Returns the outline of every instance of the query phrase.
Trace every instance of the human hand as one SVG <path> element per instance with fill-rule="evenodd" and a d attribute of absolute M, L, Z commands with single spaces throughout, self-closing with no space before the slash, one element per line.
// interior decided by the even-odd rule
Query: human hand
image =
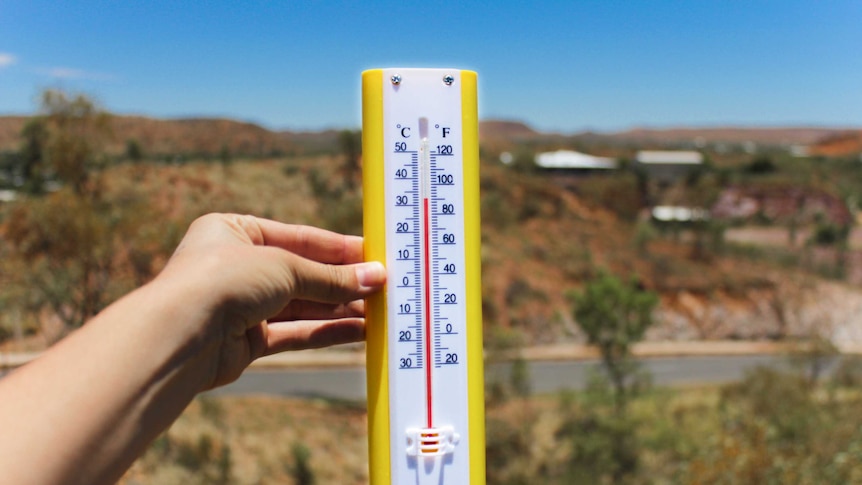
<path fill-rule="evenodd" d="M 153 281 L 118 300 L 31 363 L 0 380 L 0 429 L 13 439 L 0 440 L 0 466 L 4 483 L 113 484 L 156 436 L 171 424 L 198 392 L 231 382 L 257 357 L 283 350 L 307 348 L 361 340 L 364 334 L 364 307 L 361 299 L 382 288 L 386 273 L 381 263 L 362 263 L 362 239 L 303 226 L 293 226 L 248 216 L 213 214 L 195 220 L 164 270 Z"/>
<path fill-rule="evenodd" d="M 214 387 L 234 381 L 255 358 L 281 351 L 320 347 L 362 340 L 364 336 L 364 305 L 361 299 L 380 289 L 385 281 L 385 268 L 378 262 L 363 263 L 362 237 L 341 235 L 307 226 L 288 225 L 251 216 L 211 214 L 200 218 L 193 223 L 169 262 L 154 283 L 161 283 L 164 291 L 176 291 L 183 295 L 183 312 L 190 321 L 188 337 L 192 342 L 203 338 L 205 351 L 202 357 L 214 359 L 212 374 L 204 388 Z"/>

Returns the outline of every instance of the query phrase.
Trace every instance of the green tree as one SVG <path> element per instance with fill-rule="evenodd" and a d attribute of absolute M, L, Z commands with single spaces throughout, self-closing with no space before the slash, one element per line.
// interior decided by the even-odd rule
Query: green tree
<path fill-rule="evenodd" d="M 513 391 L 519 398 L 528 398 L 532 391 L 531 387 L 529 365 L 526 359 L 522 357 L 518 357 L 511 363 L 510 380 L 510 384 Z"/>
<path fill-rule="evenodd" d="M 760 155 L 752 160 L 743 167 L 743 172 L 754 175 L 761 175 L 773 173 L 777 171 L 777 167 L 771 158 L 765 155 Z"/>
<path fill-rule="evenodd" d="M 652 322 L 652 312 L 658 301 L 657 295 L 653 292 L 643 289 L 634 277 L 629 283 L 624 283 L 614 276 L 603 271 L 581 291 L 570 293 L 570 299 L 574 305 L 574 316 L 578 325 L 586 335 L 589 343 L 597 346 L 600 352 L 603 366 L 612 385 L 615 408 L 619 411 L 624 410 L 629 396 L 631 380 L 637 369 L 636 363 L 631 359 L 631 346 L 641 340 Z"/>
<path fill-rule="evenodd" d="M 562 409 L 563 419 L 555 437 L 569 440 L 572 454 L 563 473 L 563 483 L 622 483 L 636 472 L 639 462 L 639 445 L 637 435 L 637 423 L 627 414 L 628 403 L 643 387 L 644 380 L 635 361 L 631 357 L 631 346 L 641 339 L 652 322 L 651 313 L 658 301 L 656 294 L 641 288 L 636 279 L 626 283 L 603 270 L 579 292 L 573 292 L 569 296 L 574 305 L 574 316 L 579 326 L 587 336 L 589 342 L 599 348 L 604 372 L 595 374 L 591 380 L 587 394 L 587 405 L 582 409 L 576 409 L 570 401 L 564 400 Z M 607 400 L 611 400 L 612 412 L 606 412 L 603 408 Z"/>
<path fill-rule="evenodd" d="M 355 130 L 342 130 L 338 136 L 338 142 L 340 151 L 344 159 L 342 167 L 342 174 L 346 188 L 350 191 L 354 190 L 358 184 L 360 176 L 361 144 L 361 131 Z"/>
<path fill-rule="evenodd" d="M 636 434 L 636 424 L 632 418 L 609 416 L 593 407 L 577 408 L 564 396 L 561 403 L 561 413 L 564 417 L 562 424 L 555 434 L 555 438 L 568 440 L 571 448 L 571 456 L 567 461 L 557 483 L 571 485 L 606 483 L 622 484 L 626 478 L 632 476 L 637 469 L 639 460 L 639 445 Z"/>
<path fill-rule="evenodd" d="M 536 154 L 534 149 L 530 148 L 520 148 L 514 155 L 511 163 L 510 168 L 519 173 L 535 173 L 539 171 L 539 167 L 536 165 L 535 158 Z"/>
<path fill-rule="evenodd" d="M 50 309 L 68 329 L 78 327 L 116 298 L 150 278 L 154 272 L 154 261 L 166 258 L 177 238 L 165 237 L 165 229 L 170 234 L 170 224 L 160 227 L 160 232 L 146 230 L 146 222 L 158 219 L 155 213 L 141 198 L 130 197 L 122 201 L 108 202 L 78 195 L 69 187 L 43 197 L 16 204 L 10 211 L 6 224 L 5 240 L 13 247 L 12 255 L 27 264 L 27 271 L 19 277 L 33 293 L 29 296 L 35 300 L 32 310 L 37 313 L 42 309 Z"/>
<path fill-rule="evenodd" d="M 42 112 L 25 132 L 30 136 L 24 147 L 32 157 L 35 175 L 45 162 L 65 184 L 60 190 L 42 197 L 21 200 L 10 207 L 2 236 L 11 261 L 19 261 L 27 268 L 18 272 L 17 279 L 28 288 L 28 310 L 40 316 L 48 309 L 69 329 L 79 326 L 113 300 L 151 277 L 157 262 L 166 258 L 179 238 L 172 222 L 156 228 L 146 223 L 157 219 L 156 211 L 140 196 L 129 194 L 115 200 L 106 200 L 97 168 L 107 158 L 103 152 L 108 117 L 83 95 L 72 97 L 57 91 L 47 91 L 43 96 Z"/>
<path fill-rule="evenodd" d="M 47 90 L 42 94 L 40 115 L 37 119 L 44 123 L 47 129 L 47 138 L 44 152 L 51 169 L 59 180 L 69 185 L 78 194 L 98 195 L 96 187 L 89 184 L 92 173 L 103 165 L 107 159 L 104 152 L 104 146 L 110 135 L 110 116 L 84 94 L 70 95 L 60 90 Z"/>
<path fill-rule="evenodd" d="M 141 162 L 144 157 L 143 149 L 140 143 L 137 139 L 130 139 L 126 141 L 126 158 L 131 162 L 136 164 Z"/>
<path fill-rule="evenodd" d="M 226 169 L 232 162 L 232 157 L 230 149 L 227 144 L 223 144 L 220 149 L 218 158 L 220 163 L 222 167 Z"/>
<path fill-rule="evenodd" d="M 311 453 L 307 446 L 300 443 L 294 443 L 291 447 L 291 452 L 292 464 L 289 463 L 285 465 L 286 470 L 293 479 L 293 483 L 297 485 L 314 485 L 316 482 L 316 478 L 310 464 Z"/>
<path fill-rule="evenodd" d="M 48 130 L 44 119 L 36 117 L 27 121 L 21 132 L 22 143 L 20 147 L 18 160 L 20 165 L 20 174 L 24 183 L 23 188 L 25 192 L 32 194 L 38 194 L 42 192 L 47 170 L 46 161 L 46 147 L 48 139 Z"/>
<path fill-rule="evenodd" d="M 830 339 L 815 334 L 805 341 L 799 342 L 791 349 L 790 358 L 790 363 L 813 389 L 816 386 L 823 375 L 840 357 L 840 351 Z"/>

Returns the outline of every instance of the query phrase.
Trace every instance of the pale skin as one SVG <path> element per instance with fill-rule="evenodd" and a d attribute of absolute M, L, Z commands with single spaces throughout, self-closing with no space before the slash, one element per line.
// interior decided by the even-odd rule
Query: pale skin
<path fill-rule="evenodd" d="M 167 428 L 199 392 L 234 381 L 254 359 L 276 352 L 319 347 L 364 339 L 364 298 L 382 288 L 386 272 L 379 262 L 362 262 L 362 239 L 304 226 L 288 225 L 249 216 L 211 214 L 195 221 L 165 268 L 153 281 L 122 298 L 36 360 L 0 380 L 0 475 L 6 484 L 114 484 L 160 432 Z"/>

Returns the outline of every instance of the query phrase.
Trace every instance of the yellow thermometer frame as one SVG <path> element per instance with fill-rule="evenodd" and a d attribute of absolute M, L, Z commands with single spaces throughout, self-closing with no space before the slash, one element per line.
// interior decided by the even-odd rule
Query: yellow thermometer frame
<path fill-rule="evenodd" d="M 463 192 L 465 305 L 467 320 L 464 324 L 466 335 L 467 415 L 469 439 L 469 483 L 473 485 L 485 484 L 485 436 L 481 275 L 481 257 L 477 75 L 473 71 L 457 70 L 461 104 L 461 136 L 462 166 L 459 175 L 463 183 Z M 366 260 L 387 261 L 385 185 L 387 181 L 384 160 L 387 155 L 383 132 L 392 120 L 385 120 L 384 90 L 396 81 L 388 75 L 392 70 L 376 69 L 362 72 L 362 114 L 364 247 Z M 392 473 L 392 449 L 403 445 L 393 442 L 390 428 L 391 396 L 389 366 L 394 364 L 387 333 L 393 330 L 387 320 L 387 296 L 391 282 L 381 292 L 366 301 L 367 382 L 370 484 L 375 485 L 394 485 Z"/>

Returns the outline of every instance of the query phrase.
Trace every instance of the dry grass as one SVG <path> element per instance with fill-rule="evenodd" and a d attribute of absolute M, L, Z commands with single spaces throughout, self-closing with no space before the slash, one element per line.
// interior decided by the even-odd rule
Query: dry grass
<path fill-rule="evenodd" d="M 113 199 L 133 192 L 166 212 L 170 216 L 181 216 L 187 219 L 214 211 L 248 213 L 292 223 L 307 224 L 316 222 L 317 203 L 308 186 L 305 174 L 313 167 L 320 167 L 324 170 L 331 170 L 338 162 L 330 157 L 312 157 L 288 161 L 272 159 L 237 162 L 225 167 L 213 163 L 195 162 L 182 165 L 149 165 L 139 166 L 121 165 L 110 170 L 107 183 Z"/>
<path fill-rule="evenodd" d="M 301 400 L 270 397 L 200 397 L 194 401 L 168 431 L 153 444 L 145 455 L 136 462 L 119 483 L 127 485 L 157 484 L 162 485 L 203 483 L 259 484 L 292 483 L 291 470 L 295 468 L 294 446 L 304 446 L 309 452 L 309 465 L 318 483 L 359 484 L 368 483 L 366 413 L 364 406 L 347 403 L 336 403 L 319 400 Z"/>

